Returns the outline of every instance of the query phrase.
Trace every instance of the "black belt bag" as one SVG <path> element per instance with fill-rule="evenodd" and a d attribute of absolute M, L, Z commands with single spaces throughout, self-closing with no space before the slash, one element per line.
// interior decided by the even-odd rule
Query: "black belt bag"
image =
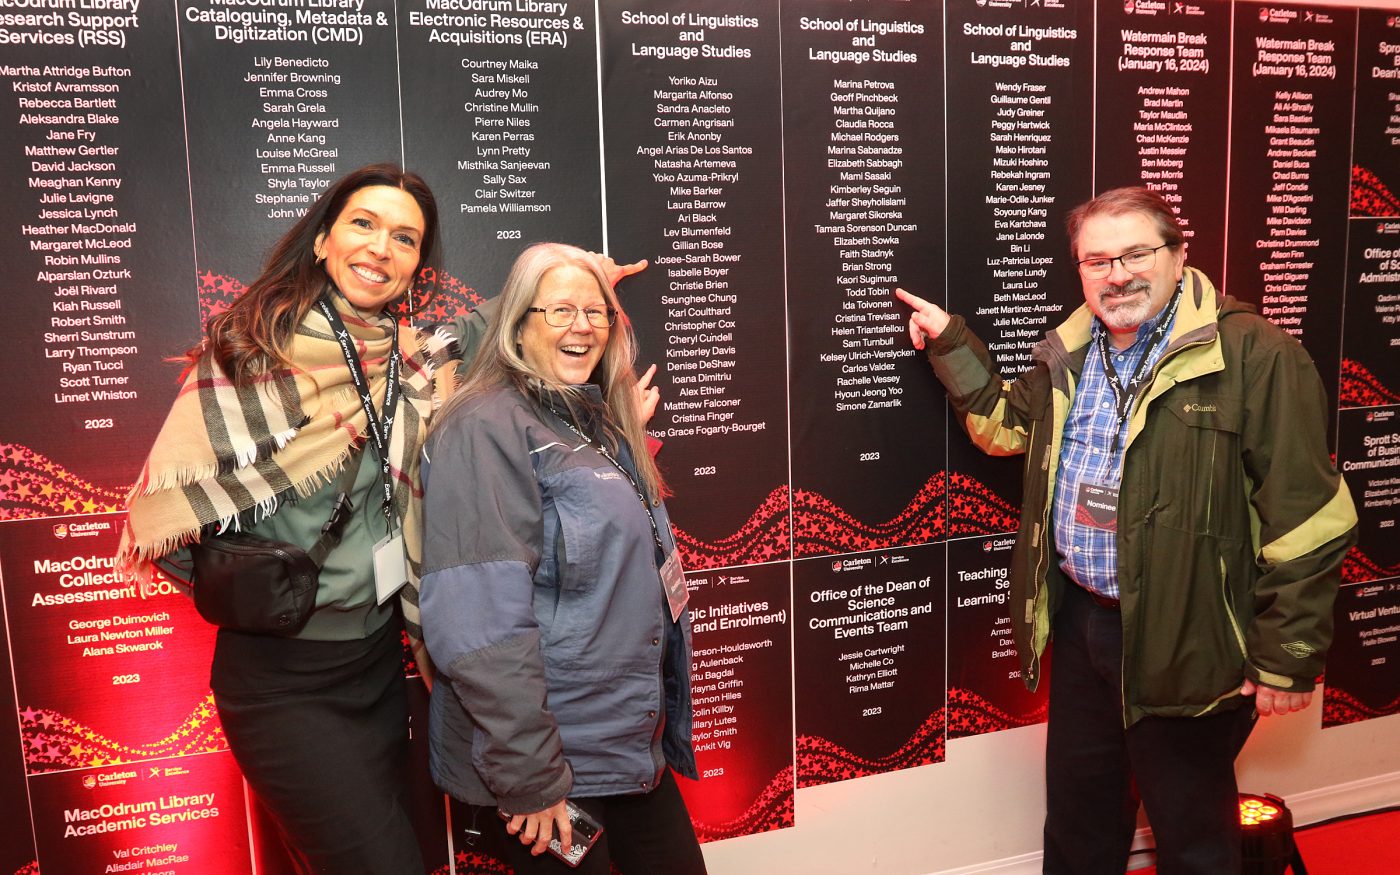
<path fill-rule="evenodd" d="M 243 532 L 231 532 L 202 539 L 189 545 L 193 568 L 190 581 L 197 611 L 208 623 L 239 631 L 287 636 L 296 634 L 305 626 L 314 608 L 320 570 L 331 551 L 338 546 L 354 508 L 349 496 L 359 469 L 362 453 L 356 453 L 339 478 L 339 488 L 329 520 L 323 525 L 320 538 L 309 551 L 295 545 Z"/>

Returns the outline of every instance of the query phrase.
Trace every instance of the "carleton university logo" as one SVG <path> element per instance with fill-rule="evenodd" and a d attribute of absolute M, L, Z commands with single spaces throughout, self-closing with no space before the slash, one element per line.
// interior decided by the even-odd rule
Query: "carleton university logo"
<path fill-rule="evenodd" d="M 65 523 L 60 523 L 53 526 L 53 533 L 56 538 L 61 539 L 66 539 L 69 533 L 68 530 L 68 525 Z"/>
<path fill-rule="evenodd" d="M 91 790 L 97 788 L 97 780 L 95 775 L 89 774 L 82 777 L 82 784 L 85 789 Z"/>
<path fill-rule="evenodd" d="M 982 545 L 983 552 L 991 552 L 993 549 L 993 542 L 989 540 L 985 540 Z"/>

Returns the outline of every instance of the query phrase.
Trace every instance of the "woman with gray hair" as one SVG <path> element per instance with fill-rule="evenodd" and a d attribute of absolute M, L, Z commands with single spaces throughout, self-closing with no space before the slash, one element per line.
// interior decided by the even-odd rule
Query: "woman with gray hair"
<path fill-rule="evenodd" d="M 634 368 L 636 337 L 599 262 L 581 249 L 549 243 L 532 246 L 519 257 L 500 296 L 500 309 L 462 386 L 438 415 L 424 451 L 425 527 L 420 604 L 426 644 L 439 673 L 431 700 L 430 759 L 434 779 L 447 793 L 473 807 L 474 830 L 499 832 L 508 861 L 518 873 L 572 871 L 545 851 L 567 854 L 588 845 L 589 818 L 603 829 L 576 871 L 704 873 L 703 857 L 671 770 L 697 778 L 691 735 L 690 627 L 684 579 L 664 504 L 665 482 L 648 452 Z"/>

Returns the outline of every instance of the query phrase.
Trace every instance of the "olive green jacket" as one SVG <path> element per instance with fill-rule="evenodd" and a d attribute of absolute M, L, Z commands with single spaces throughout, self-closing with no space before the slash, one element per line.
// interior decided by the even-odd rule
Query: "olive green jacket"
<path fill-rule="evenodd" d="M 1330 459 L 1326 429 L 1328 401 L 1313 363 L 1297 341 L 1255 313 L 1253 307 L 1219 294 L 1202 272 L 1187 268 L 1183 296 L 1169 340 L 1130 416 L 1119 498 L 1118 574 L 1123 624 L 1123 717 L 1126 726 L 1147 715 L 1190 716 L 1240 704 L 1239 689 L 1244 678 L 1289 692 L 1312 690 L 1332 637 L 1332 608 L 1344 555 L 1355 540 L 1356 515 L 1348 489 Z M 1067 585 L 1054 545 L 1051 514 L 1063 429 L 1090 344 L 1093 314 L 1082 306 L 1032 350 L 1033 366 L 1016 380 L 1003 382 L 985 348 L 957 316 L 928 348 L 929 359 L 948 392 L 958 420 L 976 445 L 991 455 L 1025 454 L 1023 515 L 1012 559 L 1012 618 L 1025 684 L 1036 689 L 1053 616 Z"/>

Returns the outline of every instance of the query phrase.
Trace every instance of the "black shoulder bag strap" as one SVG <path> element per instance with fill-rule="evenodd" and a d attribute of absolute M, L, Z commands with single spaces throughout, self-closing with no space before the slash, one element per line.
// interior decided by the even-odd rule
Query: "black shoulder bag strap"
<path fill-rule="evenodd" d="M 333 503 L 330 517 L 322 527 L 319 539 L 307 552 L 308 557 L 313 561 L 318 569 L 322 567 L 329 554 L 340 544 L 344 530 L 354 511 L 351 495 L 365 451 L 361 449 L 352 453 L 351 459 L 347 462 L 338 479 L 338 491 Z"/>

